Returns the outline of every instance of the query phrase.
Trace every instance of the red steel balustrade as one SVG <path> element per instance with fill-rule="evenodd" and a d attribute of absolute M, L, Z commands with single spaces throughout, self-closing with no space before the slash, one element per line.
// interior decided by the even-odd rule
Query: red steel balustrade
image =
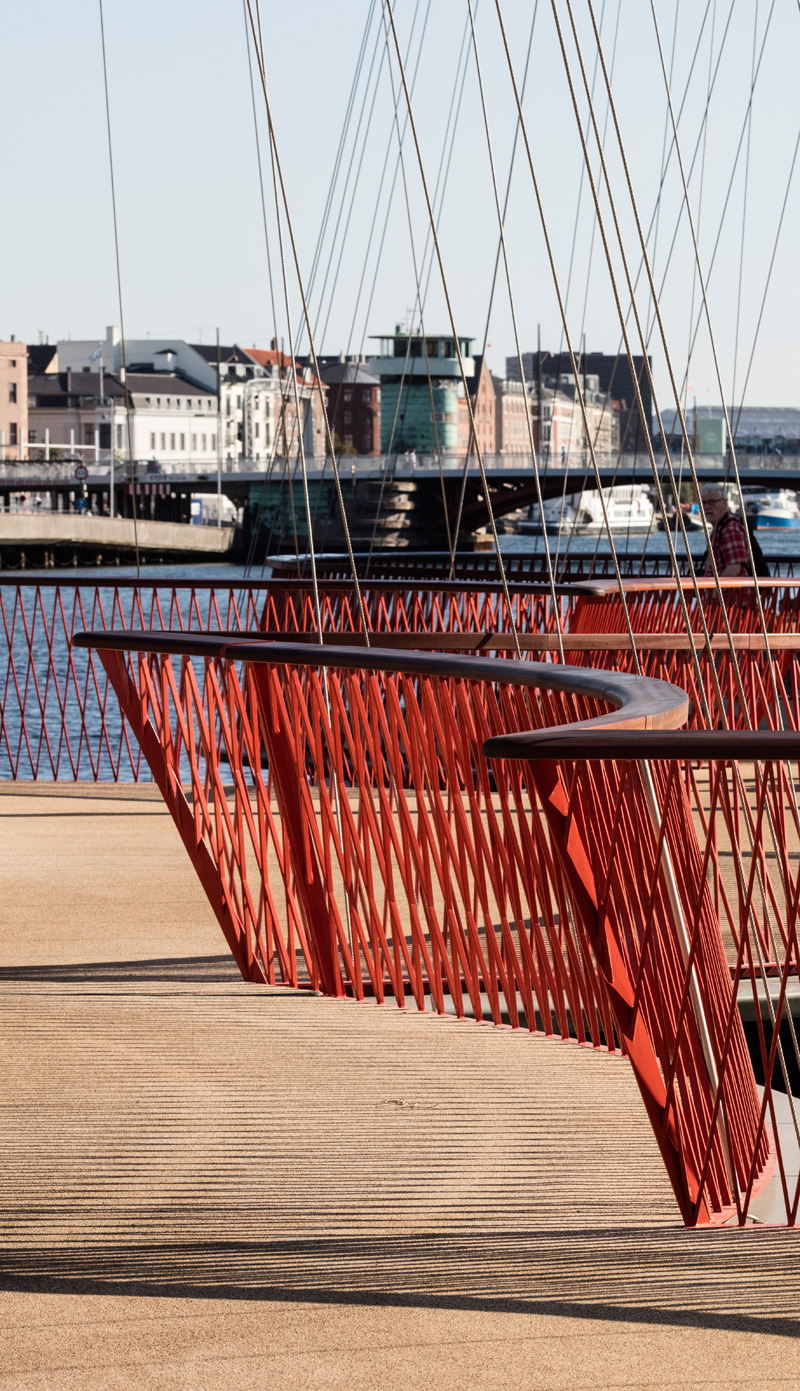
<path fill-rule="evenodd" d="M 72 635 L 86 627 L 121 632 L 149 629 L 157 631 L 317 631 L 312 582 L 305 580 L 163 582 L 156 580 L 18 579 L 0 578 L 0 778 L 134 780 L 148 773 L 113 700 L 109 701 L 105 673 L 90 653 L 72 649 Z M 424 584 L 372 581 L 362 591 L 368 629 L 391 634 L 506 631 L 511 625 L 505 598 L 499 584 L 430 582 Z M 521 632 L 547 633 L 568 625 L 583 591 L 567 586 L 560 589 L 556 616 L 547 586 L 515 585 L 512 597 L 515 621 Z M 325 632 L 357 632 L 364 626 L 352 583 L 332 579 L 321 591 L 321 624 Z"/>
<path fill-rule="evenodd" d="M 0 665 L 0 778 L 132 780 L 149 774 L 129 729 L 109 695 L 105 673 L 90 653 L 72 648 L 73 633 L 88 627 L 113 631 L 242 632 L 255 631 L 315 633 L 317 622 L 310 580 L 198 581 L 119 580 L 109 583 L 81 578 L 15 578 L 0 578 L 0 623 L 4 645 Z M 363 591 L 367 628 L 391 642 L 425 633 L 446 647 L 461 637 L 465 651 L 482 642 L 486 650 L 513 650 L 512 615 L 523 654 L 558 660 L 557 627 L 562 630 L 566 662 L 631 669 L 627 630 L 619 595 L 613 581 L 559 587 L 556 612 L 547 585 L 511 584 L 511 615 L 498 582 L 413 580 L 368 580 Z M 759 633 L 751 583 L 724 581 L 731 600 L 730 621 L 738 636 L 750 636 L 754 645 L 738 650 L 748 686 L 743 710 L 733 660 L 722 650 L 726 644 L 713 587 L 704 581 L 705 611 L 715 643 L 713 662 L 720 672 L 725 713 L 720 714 L 710 666 L 711 655 L 701 652 L 713 725 L 723 721 L 739 726 L 779 723 L 766 652 L 758 650 Z M 625 582 L 633 630 L 642 635 L 642 660 L 647 672 L 690 688 L 692 723 L 706 724 L 674 582 L 645 580 Z M 770 625 L 772 654 L 785 685 L 784 725 L 797 728 L 799 715 L 795 647 L 799 590 L 787 580 L 759 582 Z M 326 640 L 362 630 L 363 622 L 351 581 L 327 580 L 321 589 L 322 626 Z M 695 628 L 700 619 L 690 586 L 684 585 Z"/>

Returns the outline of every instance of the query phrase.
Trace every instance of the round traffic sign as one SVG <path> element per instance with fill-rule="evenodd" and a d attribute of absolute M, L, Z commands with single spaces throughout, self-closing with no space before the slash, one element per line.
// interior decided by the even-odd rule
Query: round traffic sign
<path fill-rule="evenodd" d="M 80 463 L 74 468 L 74 476 L 77 480 L 82 481 L 88 477 L 88 469 L 84 464 Z"/>

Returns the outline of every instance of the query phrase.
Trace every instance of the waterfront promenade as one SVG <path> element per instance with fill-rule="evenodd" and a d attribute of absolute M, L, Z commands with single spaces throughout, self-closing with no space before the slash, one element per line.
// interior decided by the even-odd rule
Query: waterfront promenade
<path fill-rule="evenodd" d="M 649 1124 L 625 1061 L 506 1030 L 242 983 L 157 793 L 149 787 L 0 785 L 2 928 L 0 939 L 1 1147 L 0 1388 L 103 1388 L 395 1388 L 794 1387 L 800 1384 L 800 1264 L 793 1230 L 683 1231 Z"/>

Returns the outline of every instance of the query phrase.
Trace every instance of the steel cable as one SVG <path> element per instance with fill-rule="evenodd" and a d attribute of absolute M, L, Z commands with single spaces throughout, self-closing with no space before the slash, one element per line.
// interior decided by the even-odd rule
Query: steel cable
<path fill-rule="evenodd" d="M 98 0 L 99 10 L 108 152 L 118 301 L 120 320 L 120 341 L 122 361 L 122 380 L 125 404 L 129 471 L 131 494 L 136 574 L 138 579 L 140 573 L 136 483 L 133 454 L 132 415 L 129 386 L 127 378 L 126 342 L 124 326 L 123 302 L 113 151 L 103 5 L 103 0 Z M 115 510 L 115 501 L 110 486 L 109 511 L 113 521 Z M 116 441 L 111 439 L 112 460 L 116 447 Z"/>

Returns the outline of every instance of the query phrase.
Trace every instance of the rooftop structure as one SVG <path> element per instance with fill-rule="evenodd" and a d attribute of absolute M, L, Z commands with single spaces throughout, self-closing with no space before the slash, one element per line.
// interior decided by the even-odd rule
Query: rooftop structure
<path fill-rule="evenodd" d="M 418 453 L 455 452 L 458 447 L 458 401 L 461 384 L 461 367 L 452 335 L 409 333 L 397 324 L 394 334 L 375 335 L 380 341 L 380 353 L 368 361 L 370 369 L 381 381 L 381 451 L 385 453 L 414 451 Z M 470 379 L 475 373 L 471 338 L 461 338 L 459 344 L 465 375 Z"/>

